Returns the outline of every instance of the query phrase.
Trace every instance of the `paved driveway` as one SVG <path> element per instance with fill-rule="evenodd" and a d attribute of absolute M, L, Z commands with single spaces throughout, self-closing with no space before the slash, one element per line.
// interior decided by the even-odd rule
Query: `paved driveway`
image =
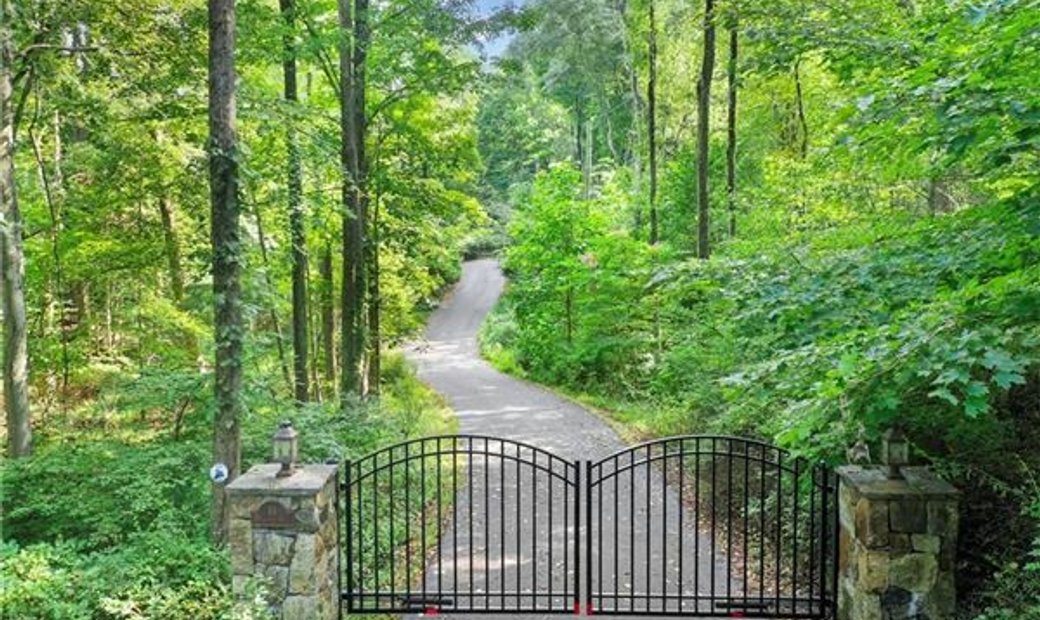
<path fill-rule="evenodd" d="M 465 263 L 461 280 L 429 320 L 425 343 L 407 349 L 422 379 L 448 399 L 458 416 L 461 434 L 489 435 L 531 444 L 569 461 L 601 459 L 627 446 L 602 419 L 574 403 L 537 386 L 500 373 L 479 357 L 476 336 L 482 322 L 501 294 L 505 281 L 496 261 L 485 259 Z M 467 474 L 456 500 L 456 520 L 445 528 L 439 561 L 436 552 L 426 571 L 426 588 L 456 589 L 467 594 L 457 597 L 457 605 L 515 605 L 513 597 L 480 597 L 480 593 L 500 589 L 519 592 L 528 606 L 535 581 L 543 591 L 550 583 L 558 591 L 574 574 L 564 575 L 561 551 L 573 536 L 573 520 L 565 524 L 560 514 L 564 482 L 549 483 L 550 474 L 536 475 L 539 488 L 534 488 L 530 471 L 514 469 L 500 460 L 472 460 L 472 485 Z M 696 521 L 687 506 L 683 530 L 679 530 L 679 492 L 663 483 L 657 469 L 643 468 L 648 471 L 615 492 L 611 485 L 603 485 L 604 504 L 625 506 L 623 523 L 612 523 L 613 516 L 604 511 L 600 524 L 608 535 L 615 530 L 623 532 L 616 548 L 609 542 L 603 556 L 604 570 L 613 577 L 615 556 L 618 560 L 616 582 L 619 592 L 642 593 L 651 584 L 665 584 L 667 592 L 679 594 L 679 563 L 686 564 L 681 590 L 686 595 L 711 593 L 711 572 L 715 573 L 715 593 L 726 594 L 727 559 L 718 552 L 712 567 L 710 537 L 689 526 Z M 557 596 L 552 605 L 570 607 L 567 600 Z M 527 549 L 533 540 L 542 540 L 541 548 Z M 495 506 L 508 500 L 512 504 L 500 511 Z M 539 598 L 539 606 L 548 606 L 550 597 Z M 638 543 L 630 546 L 627 535 L 631 532 Z M 502 446 L 493 442 L 487 450 L 502 450 Z M 634 601 L 635 609 L 643 609 L 644 601 Z M 693 611 L 694 604 L 688 602 L 683 609 Z M 524 618 L 549 617 L 532 613 Z M 519 537 L 524 543 L 510 546 Z M 550 489 L 557 493 L 550 503 Z M 731 582 L 734 593 L 741 586 Z M 478 440 L 475 450 L 485 449 Z M 468 598 L 471 587 L 477 596 Z M 549 548 L 556 550 L 550 561 Z M 517 496 L 517 485 L 525 495 Z M 677 612 L 677 601 L 669 609 Z"/>

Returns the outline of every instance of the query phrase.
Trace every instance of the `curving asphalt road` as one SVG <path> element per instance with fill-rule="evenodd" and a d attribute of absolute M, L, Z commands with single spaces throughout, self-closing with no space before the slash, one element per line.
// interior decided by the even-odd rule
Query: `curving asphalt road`
<path fill-rule="evenodd" d="M 564 482 L 548 483 L 550 476 L 532 476 L 487 457 L 471 461 L 472 474 L 456 494 L 456 517 L 444 533 L 439 554 L 433 553 L 427 565 L 426 584 L 429 590 L 456 591 L 452 598 L 458 606 L 515 608 L 537 601 L 539 610 L 551 605 L 571 609 L 571 601 L 560 596 L 534 598 L 531 593 L 537 583 L 540 592 L 550 584 L 558 591 L 573 581 L 573 571 L 565 575 L 561 551 L 574 534 L 573 521 L 565 522 L 559 515 Z M 465 262 L 461 280 L 430 319 L 424 343 L 408 347 L 407 355 L 416 365 L 421 378 L 446 398 L 459 417 L 460 433 L 492 436 L 532 444 L 565 460 L 597 460 L 627 447 L 605 421 L 578 405 L 537 386 L 496 371 L 480 357 L 476 338 L 480 325 L 501 294 L 505 281 L 496 261 L 485 259 Z M 623 533 L 616 547 L 608 541 L 601 560 L 609 576 L 616 570 L 616 587 L 618 592 L 643 593 L 662 582 L 669 593 L 725 594 L 725 587 L 740 588 L 727 580 L 727 559 L 717 552 L 712 563 L 711 538 L 690 525 L 697 522 L 687 501 L 682 509 L 678 492 L 661 481 L 660 472 L 654 470 L 632 481 L 632 489 L 602 486 L 605 505 L 632 506 L 632 516 L 612 516 L 605 510 L 598 521 L 607 534 L 617 529 Z M 476 442 L 473 449 L 493 452 L 506 449 L 501 444 Z M 620 603 L 642 611 L 645 601 L 636 599 Z M 480 594 L 495 591 L 518 592 L 516 598 Z M 638 542 L 631 546 L 625 539 L 630 528 Z M 686 602 L 681 609 L 692 612 L 698 603 Z M 667 611 L 678 612 L 679 601 L 671 601 Z M 548 457 L 529 452 L 530 458 L 542 458 L 550 469 Z M 535 539 L 543 541 L 540 548 L 527 549 Z M 547 614 L 533 613 L 521 617 L 542 619 Z M 687 526 L 679 528 L 681 509 Z M 555 490 L 557 499 L 550 501 L 550 489 Z M 710 609 L 705 602 L 699 609 L 702 613 Z M 447 605 L 441 615 L 450 615 Z"/>

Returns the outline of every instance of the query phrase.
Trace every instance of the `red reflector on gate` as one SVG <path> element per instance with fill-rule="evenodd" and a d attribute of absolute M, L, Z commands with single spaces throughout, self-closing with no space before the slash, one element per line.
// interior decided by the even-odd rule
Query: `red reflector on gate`
<path fill-rule="evenodd" d="M 729 615 L 729 617 L 736 617 L 741 618 L 745 617 L 745 612 L 741 611 L 732 611 Z"/>
<path fill-rule="evenodd" d="M 431 608 L 426 608 L 422 615 L 425 616 L 439 616 L 439 608 L 429 607 Z"/>
<path fill-rule="evenodd" d="M 575 602 L 574 605 L 574 615 L 581 615 L 581 603 L 579 602 Z"/>

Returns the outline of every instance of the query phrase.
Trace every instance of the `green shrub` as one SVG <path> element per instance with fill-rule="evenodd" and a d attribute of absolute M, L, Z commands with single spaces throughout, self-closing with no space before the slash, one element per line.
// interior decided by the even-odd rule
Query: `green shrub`
<path fill-rule="evenodd" d="M 573 196 L 580 184 L 574 173 L 556 169 L 538 176 L 512 230 L 517 243 L 506 255 L 512 285 L 482 334 L 482 350 L 505 371 L 514 360 L 523 375 L 565 388 L 615 412 L 636 434 L 653 436 L 712 432 L 765 438 L 808 458 L 839 462 L 861 432 L 873 441 L 892 423 L 906 427 L 918 459 L 936 465 L 965 492 L 963 532 L 966 548 L 989 548 L 1000 541 L 991 558 L 964 564 L 957 575 L 970 600 L 983 595 L 996 573 L 992 607 L 1014 609 L 1000 592 L 1029 591 L 1036 573 L 1006 568 L 1026 565 L 1040 515 L 1025 509 L 1036 490 L 1028 484 L 1040 469 L 1040 407 L 1040 196 L 1034 194 L 934 218 L 915 218 L 900 213 L 794 235 L 748 237 L 732 242 L 707 261 L 660 249 L 633 248 L 626 233 L 614 232 L 589 203 Z M 572 327 L 569 338 L 563 327 L 568 316 Z"/>
<path fill-rule="evenodd" d="M 182 533 L 196 539 L 205 539 L 207 522 L 196 517 L 208 511 L 209 487 L 207 475 L 209 445 L 200 441 L 130 443 L 111 441 L 90 441 L 79 443 L 47 444 L 40 446 L 33 458 L 6 462 L 0 473 L 5 498 L 4 538 L 26 544 L 73 540 L 82 550 L 91 551 L 120 546 L 137 533 L 158 529 Z"/>
<path fill-rule="evenodd" d="M 0 606 L 4 618 L 51 620 L 109 619 L 216 620 L 260 620 L 266 617 L 262 584 L 251 585 L 256 594 L 243 604 L 232 602 L 228 560 L 209 540 L 210 484 L 207 477 L 211 446 L 201 426 L 187 428 L 179 441 L 171 433 L 155 432 L 153 420 L 119 409 L 105 413 L 96 403 L 79 419 L 83 432 L 54 433 L 39 444 L 33 457 L 2 463 L 0 482 L 4 492 L 3 541 L 0 545 Z M 270 459 L 270 437 L 279 420 L 290 417 L 300 433 L 301 461 L 310 462 L 357 457 L 385 444 L 413 436 L 450 432 L 455 421 L 448 406 L 418 379 L 401 354 L 385 356 L 381 398 L 356 404 L 345 417 L 336 403 L 310 404 L 301 407 L 254 392 L 247 393 L 247 411 L 242 424 L 243 467 Z M 148 389 L 162 390 L 161 383 L 146 382 L 122 399 L 113 399 L 118 407 L 160 401 L 165 397 Z M 113 438 L 97 438 L 96 422 Z"/>
<path fill-rule="evenodd" d="M 87 553 L 73 544 L 36 544 L 21 548 L 12 543 L 4 543 L 0 549 L 0 605 L 6 617 L 46 620 L 157 618 L 173 620 L 204 620 L 230 617 L 234 609 L 228 590 L 227 560 L 206 542 L 163 531 L 153 531 L 133 536 L 117 548 Z M 234 612 L 243 618 L 261 618 L 247 605 Z"/>

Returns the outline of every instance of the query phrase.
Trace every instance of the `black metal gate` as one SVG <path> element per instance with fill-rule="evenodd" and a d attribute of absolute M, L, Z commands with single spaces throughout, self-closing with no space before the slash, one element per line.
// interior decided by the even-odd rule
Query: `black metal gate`
<path fill-rule="evenodd" d="M 345 466 L 345 586 L 343 597 L 350 613 L 560 613 L 664 616 L 668 615 L 830 619 L 835 616 L 837 584 L 837 477 L 830 469 L 802 461 L 773 446 L 741 438 L 706 436 L 672 437 L 634 446 L 594 462 L 568 461 L 531 445 L 496 437 L 462 435 L 424 438 L 391 446 Z"/>
<path fill-rule="evenodd" d="M 703 436 L 665 438 L 638 445 L 587 465 L 587 539 L 586 608 L 596 614 L 819 618 L 833 617 L 836 586 L 835 546 L 837 526 L 836 477 L 827 467 L 809 465 L 768 444 L 739 438 Z"/>
<path fill-rule="evenodd" d="M 579 466 L 536 447 L 502 438 L 464 435 L 425 438 L 392 446 L 346 465 L 345 502 L 345 571 L 347 611 L 355 613 L 451 612 L 456 613 L 532 612 L 545 613 L 573 613 L 579 585 Z"/>

